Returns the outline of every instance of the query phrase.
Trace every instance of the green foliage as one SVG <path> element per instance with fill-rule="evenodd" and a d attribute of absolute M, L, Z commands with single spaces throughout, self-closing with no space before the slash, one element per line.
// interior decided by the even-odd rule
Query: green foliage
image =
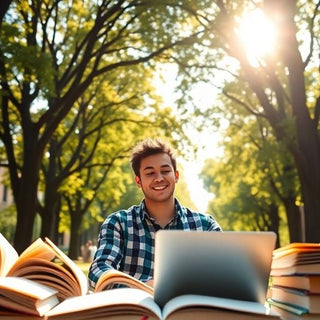
<path fill-rule="evenodd" d="M 179 180 L 177 184 L 176 185 L 176 189 L 175 193 L 176 197 L 180 201 L 182 205 L 196 211 L 199 210 L 193 202 L 191 196 L 190 191 L 188 188 L 188 186 L 184 177 L 188 172 L 182 169 L 183 170 L 179 170 Z"/>
<path fill-rule="evenodd" d="M 236 35 L 242 15 L 255 7 L 261 7 L 272 16 L 278 10 L 291 23 L 279 29 L 284 40 L 291 27 L 297 27 L 297 36 L 302 44 L 306 38 L 301 32 L 310 32 L 310 40 L 318 34 L 318 16 L 312 1 L 297 3 L 297 14 L 291 22 L 290 10 L 282 10 L 275 1 L 269 8 L 267 2 L 190 0 L 107 1 L 76 0 L 72 1 L 24 1 L 14 1 L 3 21 L 0 34 L 1 52 L 0 61 L 2 86 L 1 99 L 1 154 L 1 158 L 9 162 L 12 182 L 18 200 L 21 181 L 32 188 L 27 174 L 38 172 L 40 162 L 42 166 L 39 189 L 47 195 L 39 203 L 50 208 L 50 194 L 59 196 L 62 201 L 62 227 L 70 225 L 69 214 L 85 216 L 85 229 L 92 219 L 100 221 L 113 208 L 139 198 L 133 190 L 129 172 L 123 170 L 129 151 L 136 141 L 148 136 L 168 137 L 178 149 L 185 149 L 184 155 L 189 153 L 191 138 L 186 137 L 186 127 L 219 126 L 219 119 L 228 121 L 230 126 L 224 138 L 225 156 L 204 173 L 206 188 L 216 194 L 216 205 L 233 214 L 230 224 L 239 218 L 254 222 L 258 229 L 268 219 L 264 216 L 267 208 L 279 204 L 279 197 L 291 194 L 298 199 L 300 191 L 292 158 L 311 165 L 312 153 L 300 151 L 318 138 L 308 140 L 307 129 L 318 126 L 318 102 L 319 90 L 314 84 L 320 75 L 316 55 L 319 49 L 319 42 L 309 42 L 310 54 L 305 61 L 299 60 L 298 48 L 292 42 L 280 41 L 274 49 L 276 54 L 252 68 Z M 152 83 L 157 63 L 178 64 L 178 107 L 164 106 Z M 211 83 L 223 93 L 218 100 L 208 94 L 208 107 L 200 106 L 191 93 L 199 83 Z M 287 52 L 296 52 L 296 64 L 290 65 Z M 296 102 L 293 95 L 297 92 L 302 99 Z M 294 87 L 293 83 L 303 84 L 306 88 Z M 306 93 L 306 111 L 302 101 Z M 18 217 L 30 214 L 18 211 Z M 35 207 L 30 210 L 32 221 Z M 294 7 L 295 2 L 284 2 Z M 186 186 L 181 185 L 183 195 Z M 309 161 L 304 158 L 310 154 Z M 37 175 L 32 181 L 38 181 Z M 247 221 L 241 227 L 249 225 Z"/>
<path fill-rule="evenodd" d="M 185 135 L 180 121 L 173 115 L 172 108 L 165 108 L 155 92 L 152 82 L 156 61 L 169 61 L 175 46 L 180 45 L 194 32 L 193 27 L 200 25 L 187 4 L 181 5 L 171 1 L 147 2 L 125 1 L 92 2 L 88 0 L 80 1 L 49 1 L 14 1 L 3 21 L 0 37 L 2 54 L 0 58 L 1 76 L 6 92 L 2 92 L 2 117 L 1 136 L 7 158 L 11 167 L 10 176 L 16 199 L 26 199 L 20 196 L 20 184 L 28 185 L 30 196 L 27 210 L 25 203 L 17 202 L 18 212 L 17 228 L 22 231 L 24 219 L 32 226 L 35 216 L 37 191 L 42 191 L 45 196 L 38 201 L 40 215 L 44 218 L 60 210 L 62 224 L 60 226 L 63 230 L 73 221 L 86 217 L 85 226 L 92 217 L 101 220 L 97 213 L 104 212 L 117 205 L 126 189 L 117 167 L 126 156 L 136 141 L 147 136 L 166 136 L 181 144 Z M 17 237 L 21 247 L 28 243 L 31 232 L 20 232 Z M 32 185 L 28 180 L 33 172 Z M 101 200 L 107 202 L 101 207 Z M 192 22 L 192 28 L 187 26 Z"/>
<path fill-rule="evenodd" d="M 292 164 L 292 158 L 285 151 L 285 146 L 277 144 L 268 128 L 267 123 L 260 122 L 260 131 L 257 127 L 257 122 L 249 117 L 245 121 L 235 116 L 225 134 L 226 138 L 223 143 L 224 149 L 224 156 L 216 160 L 207 160 L 201 173 L 201 177 L 207 190 L 215 195 L 214 199 L 209 203 L 209 212 L 214 213 L 222 227 L 227 230 L 269 230 L 272 223 L 270 206 L 282 206 L 279 196 L 284 198 L 298 192 L 295 188 L 297 176 Z M 234 104 L 226 104 L 226 107 L 234 107 Z M 263 132 L 264 136 L 258 136 Z"/>
<path fill-rule="evenodd" d="M 5 208 L 0 211 L 0 222 L 1 220 L 0 227 L 0 232 L 9 242 L 13 243 L 15 229 L 16 223 L 16 210 L 14 204 L 10 206 Z"/>
<path fill-rule="evenodd" d="M 48 98 L 54 94 L 54 82 L 55 70 L 53 69 L 51 57 L 49 53 L 45 52 L 37 46 L 25 42 L 24 37 L 24 30 L 21 29 L 21 21 L 17 15 L 17 18 L 11 25 L 4 25 L 1 29 L 1 41 L 2 51 L 4 52 L 3 61 L 6 65 L 7 69 L 11 71 L 6 74 L 7 81 L 10 81 L 11 89 L 15 94 L 18 102 L 22 98 L 19 92 L 21 83 L 32 83 L 35 89 L 39 89 L 43 98 Z"/>

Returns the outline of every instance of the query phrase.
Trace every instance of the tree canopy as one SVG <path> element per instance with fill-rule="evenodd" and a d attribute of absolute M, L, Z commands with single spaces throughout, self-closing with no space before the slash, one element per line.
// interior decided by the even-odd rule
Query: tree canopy
<path fill-rule="evenodd" d="M 14 242 L 18 251 L 22 251 L 31 241 L 33 224 L 37 211 L 45 219 L 54 219 L 60 211 L 78 212 L 74 216 L 83 216 L 89 204 L 101 199 L 100 190 L 108 190 L 108 179 L 112 186 L 111 170 L 123 165 L 122 161 L 135 141 L 146 135 L 165 136 L 181 146 L 187 139 L 184 128 L 191 123 L 209 127 L 218 125 L 221 117 L 230 120 L 229 137 L 232 141 L 225 148 L 230 151 L 229 164 L 219 172 L 227 177 L 226 167 L 234 162 L 236 155 L 242 162 L 233 185 L 235 193 L 248 201 L 248 190 L 258 190 L 249 198 L 265 212 L 275 212 L 280 202 L 285 206 L 293 240 L 302 223 L 297 213 L 297 201 L 305 213 L 305 241 L 319 242 L 320 217 L 320 168 L 319 117 L 320 112 L 319 79 L 319 1 L 271 0 L 267 1 L 151 0 L 109 1 L 67 0 L 14 0 L 2 2 L 0 9 L 0 58 L 1 110 L 0 114 L 1 166 L 7 166 L 17 212 L 17 224 Z M 270 22 L 277 34 L 271 49 L 253 57 L 241 34 L 246 15 L 257 12 Z M 178 65 L 178 99 L 175 111 L 162 105 L 151 84 L 157 66 L 160 62 Z M 212 107 L 202 107 L 192 101 L 190 90 L 200 83 L 212 83 L 223 95 L 219 103 L 212 94 Z M 41 231 L 46 234 L 52 232 L 45 227 L 53 224 L 46 222 Z M 247 179 L 240 180 L 240 173 L 247 172 Z M 41 190 L 45 195 L 44 199 L 38 197 Z M 260 30 L 260 38 L 267 40 Z M 261 222 L 254 217 L 257 225 Z M 78 209 L 74 210 L 78 199 Z"/>
<path fill-rule="evenodd" d="M 275 140 L 283 150 L 291 155 L 299 180 L 300 194 L 295 200 L 300 203 L 305 215 L 305 240 L 311 242 L 319 242 L 320 214 L 320 173 L 319 112 L 320 108 L 319 83 L 319 1 L 296 1 L 284 0 L 282 1 L 216 1 L 200 14 L 203 30 L 196 45 L 189 48 L 189 56 L 179 62 L 183 88 L 190 88 L 195 81 L 211 82 L 237 107 L 232 116 L 243 117 L 244 112 L 259 123 L 263 119 L 268 122 Z M 249 51 L 241 36 L 242 23 L 248 15 L 258 12 L 274 26 L 276 36 L 270 50 L 251 59 L 253 51 Z M 228 116 L 222 105 L 213 101 L 212 108 L 204 110 L 210 119 L 220 114 L 222 118 Z M 296 214 L 292 221 L 293 229 L 301 225 L 301 219 Z M 260 38 L 267 40 L 264 34 L 260 33 Z M 252 25 L 250 29 L 255 30 L 256 25 Z M 247 100 L 253 94 L 255 99 Z M 233 82 L 232 86 L 227 83 Z"/>
<path fill-rule="evenodd" d="M 141 65 L 147 70 L 154 67 L 155 59 L 166 59 L 175 46 L 180 46 L 191 40 L 197 32 L 196 21 L 193 12 L 188 10 L 189 5 L 183 6 L 173 1 L 102 1 L 98 2 L 86 1 L 52 1 L 13 1 L 2 21 L 1 30 L 0 72 L 1 76 L 1 128 L 0 137 L 5 149 L 5 156 L 2 164 L 8 166 L 17 212 L 17 227 L 14 241 L 17 251 L 21 252 L 30 243 L 32 236 L 32 229 L 37 208 L 37 198 L 40 167 L 51 141 L 60 125 L 82 98 L 86 91 L 98 89 L 97 84 L 105 79 L 109 82 L 122 80 L 122 87 L 125 81 L 131 82 L 130 72 L 134 72 L 134 66 Z M 142 105 L 135 108 L 135 113 L 148 114 L 147 110 L 156 104 L 148 99 L 148 88 L 142 86 L 143 82 L 135 82 L 134 91 L 122 91 L 121 100 L 132 99 L 135 95 L 141 97 Z M 190 22 L 196 29 L 182 30 Z M 163 113 L 162 124 L 166 124 L 165 117 L 168 113 Z M 113 97 L 112 102 L 117 104 L 117 97 Z M 151 116 L 151 122 L 156 121 Z"/>

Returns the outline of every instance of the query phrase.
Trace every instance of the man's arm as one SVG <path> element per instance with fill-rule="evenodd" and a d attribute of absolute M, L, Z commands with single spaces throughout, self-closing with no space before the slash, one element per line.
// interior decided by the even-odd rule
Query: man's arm
<path fill-rule="evenodd" d="M 113 214 L 107 218 L 101 227 L 99 234 L 98 241 L 98 247 L 94 257 L 94 259 L 89 269 L 88 277 L 89 279 L 90 288 L 93 290 L 100 276 L 106 271 L 110 269 L 118 269 L 123 256 L 123 235 L 121 226 L 115 214 Z"/>

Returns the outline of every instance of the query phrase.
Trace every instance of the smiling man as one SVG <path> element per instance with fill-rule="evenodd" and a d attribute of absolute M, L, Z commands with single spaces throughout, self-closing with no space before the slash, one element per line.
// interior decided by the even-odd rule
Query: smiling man
<path fill-rule="evenodd" d="M 98 248 L 88 274 L 90 284 L 93 289 L 101 275 L 110 268 L 122 271 L 152 286 L 153 282 L 154 242 L 155 234 L 158 230 L 165 229 L 211 231 L 221 231 L 220 226 L 211 215 L 195 212 L 182 206 L 174 196 L 175 186 L 179 178 L 174 150 L 170 146 L 159 139 L 146 139 L 138 144 L 133 150 L 131 157 L 131 165 L 135 175 L 135 183 L 142 191 L 145 197 L 139 205 L 134 205 L 128 209 L 115 212 L 109 215 L 101 227 L 98 239 Z"/>

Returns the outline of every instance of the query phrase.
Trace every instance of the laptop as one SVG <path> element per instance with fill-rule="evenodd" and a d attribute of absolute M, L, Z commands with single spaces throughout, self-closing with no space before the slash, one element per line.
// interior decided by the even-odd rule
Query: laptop
<path fill-rule="evenodd" d="M 264 304 L 267 291 L 272 259 L 272 253 L 275 247 L 276 234 L 272 232 L 235 232 L 231 231 L 223 232 L 170 230 L 161 230 L 156 233 L 155 240 L 154 285 L 154 298 L 161 308 L 172 298 L 184 294 L 198 294 L 239 300 L 259 302 Z"/>

